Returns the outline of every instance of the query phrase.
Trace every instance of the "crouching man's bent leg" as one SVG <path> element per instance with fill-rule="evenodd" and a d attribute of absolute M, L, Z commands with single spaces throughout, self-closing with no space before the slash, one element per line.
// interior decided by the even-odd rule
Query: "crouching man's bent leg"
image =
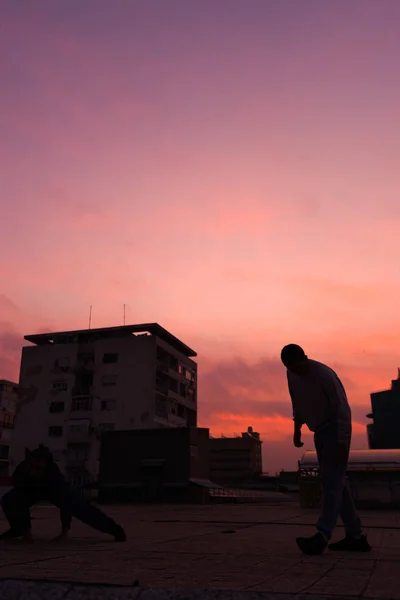
<path fill-rule="evenodd" d="M 51 499 L 52 503 L 59 507 L 61 515 L 62 526 L 63 532 L 62 537 L 66 536 L 67 532 L 70 528 L 71 518 L 73 517 L 79 520 L 85 524 L 101 532 L 112 536 L 117 541 L 125 541 L 126 537 L 124 529 L 97 507 L 88 502 L 82 498 L 71 488 L 67 485 L 63 485 L 55 496 Z"/>
<path fill-rule="evenodd" d="M 9 530 L 0 535 L 0 539 L 4 540 L 22 537 L 27 540 L 31 540 L 31 522 L 30 507 L 34 505 L 38 500 L 25 490 L 13 488 L 2 497 L 1 504 L 4 514 L 9 524 Z"/>

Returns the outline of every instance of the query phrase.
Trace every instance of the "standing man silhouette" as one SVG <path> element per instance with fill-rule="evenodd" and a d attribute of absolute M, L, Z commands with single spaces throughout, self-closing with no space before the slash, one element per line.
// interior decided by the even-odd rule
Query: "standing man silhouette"
<path fill-rule="evenodd" d="M 309 538 L 299 537 L 296 541 L 301 551 L 308 555 L 322 554 L 328 545 L 330 550 L 343 551 L 368 552 L 371 548 L 363 532 L 360 519 L 356 511 L 346 476 L 352 432 L 351 411 L 344 387 L 336 373 L 326 365 L 308 358 L 302 348 L 294 343 L 282 348 L 281 359 L 287 370 L 288 385 L 293 407 L 294 429 L 293 441 L 296 448 L 302 447 L 301 430 L 305 423 L 313 433 L 319 465 L 322 487 L 322 503 L 320 515 L 317 524 L 317 533 Z M 346 537 L 338 543 L 328 544 L 334 530 L 339 514 L 345 526 Z"/>

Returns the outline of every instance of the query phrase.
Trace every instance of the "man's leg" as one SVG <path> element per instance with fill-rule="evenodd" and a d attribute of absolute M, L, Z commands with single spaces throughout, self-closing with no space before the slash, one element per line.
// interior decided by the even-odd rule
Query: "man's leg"
<path fill-rule="evenodd" d="M 322 554 L 326 548 L 329 540 L 336 525 L 341 507 L 346 474 L 347 465 L 339 465 L 334 461 L 333 456 L 336 442 L 334 432 L 327 431 L 320 435 L 315 435 L 315 445 L 318 457 L 320 474 L 322 489 L 322 502 L 320 514 L 317 524 L 317 534 L 310 538 L 298 538 L 297 543 L 302 552 L 308 555 Z"/>
<path fill-rule="evenodd" d="M 361 521 L 355 508 L 354 502 L 347 479 L 346 480 L 344 486 L 340 516 L 345 527 L 346 537 L 340 541 L 329 545 L 329 549 L 335 551 L 368 552 L 372 549 L 368 542 L 367 538 L 363 533 Z"/>
<path fill-rule="evenodd" d="M 30 506 L 36 503 L 29 496 L 29 495 L 20 490 L 13 488 L 2 497 L 1 504 L 4 514 L 9 524 L 10 529 L 1 535 L 0 539 L 10 539 L 25 536 L 30 532 L 31 526 Z"/>
<path fill-rule="evenodd" d="M 340 516 L 343 522 L 347 536 L 356 539 L 362 538 L 363 532 L 361 520 L 355 508 L 353 497 L 350 488 L 349 484 L 346 477 L 343 490 L 342 503 L 340 511 Z"/>
<path fill-rule="evenodd" d="M 328 543 L 331 537 L 343 505 L 343 496 L 345 487 L 346 475 L 346 466 L 341 466 L 333 463 L 331 456 L 321 456 L 320 463 L 320 469 L 322 489 L 322 504 L 319 518 L 317 524 L 317 531 L 322 534 Z"/>
<path fill-rule="evenodd" d="M 70 510 L 71 515 L 85 524 L 103 533 L 111 535 L 118 541 L 125 541 L 126 537 L 122 527 L 98 508 L 80 497 L 73 489 L 67 487 L 63 490 L 62 497 L 50 500 L 61 509 L 65 509 Z"/>

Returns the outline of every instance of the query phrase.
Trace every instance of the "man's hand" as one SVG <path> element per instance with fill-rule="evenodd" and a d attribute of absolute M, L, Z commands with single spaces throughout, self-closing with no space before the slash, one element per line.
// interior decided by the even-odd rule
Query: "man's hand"
<path fill-rule="evenodd" d="M 295 447 L 298 448 L 300 448 L 304 446 L 304 444 L 301 439 L 301 430 L 295 430 L 293 438 L 293 442 Z"/>
<path fill-rule="evenodd" d="M 68 539 L 68 532 L 67 530 L 63 530 L 60 534 L 53 539 L 51 541 L 54 543 L 66 542 Z"/>

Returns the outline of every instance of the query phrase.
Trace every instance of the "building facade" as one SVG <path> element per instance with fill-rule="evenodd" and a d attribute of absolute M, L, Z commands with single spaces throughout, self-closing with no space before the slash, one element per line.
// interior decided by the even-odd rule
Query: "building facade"
<path fill-rule="evenodd" d="M 400 449 L 400 370 L 399 368 L 397 380 L 392 380 L 391 389 L 379 392 L 371 393 L 371 400 L 372 412 L 366 416 L 373 420 L 367 427 L 368 443 L 370 449 Z"/>
<path fill-rule="evenodd" d="M 18 384 L 7 380 L 0 380 L 0 477 L 7 477 L 9 473 L 10 446 L 13 434 L 14 426 L 14 420 L 16 412 L 18 400 Z"/>
<path fill-rule="evenodd" d="M 254 432 L 250 426 L 247 432 L 241 434 L 241 436 L 232 437 L 210 438 L 209 454 L 210 468 L 210 480 L 214 482 L 229 485 L 233 485 L 241 483 L 249 482 L 262 475 L 262 444 L 259 433 Z"/>
<path fill-rule="evenodd" d="M 203 483 L 209 483 L 209 430 L 204 428 L 186 427 L 178 428 L 119 431 L 106 432 L 102 437 L 100 457 L 99 484 L 99 499 L 104 502 L 125 501 L 176 501 L 189 500 Z"/>
<path fill-rule="evenodd" d="M 11 461 L 15 464 L 24 459 L 24 447 L 32 448 L 41 443 L 50 447 L 58 464 L 73 485 L 83 485 L 98 479 L 100 440 L 102 431 L 193 426 L 197 426 L 197 365 L 192 359 L 196 353 L 158 324 L 146 324 L 119 327 L 33 335 L 24 338 L 33 345 L 23 347 L 21 364 L 20 387 L 28 391 L 21 400 L 15 422 L 15 433 L 11 450 Z"/>

